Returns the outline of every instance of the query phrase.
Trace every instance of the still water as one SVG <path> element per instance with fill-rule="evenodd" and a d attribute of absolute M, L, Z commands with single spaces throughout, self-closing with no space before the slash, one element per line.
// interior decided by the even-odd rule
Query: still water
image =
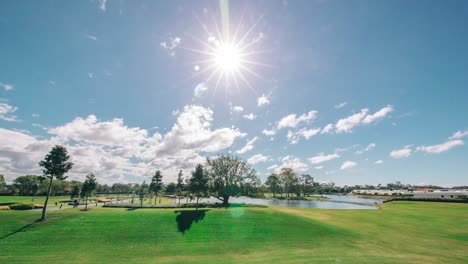
<path fill-rule="evenodd" d="M 382 203 L 382 200 L 373 199 L 369 199 L 359 198 L 351 196 L 333 195 L 323 195 L 330 200 L 322 201 L 294 200 L 259 199 L 255 198 L 243 197 L 231 197 L 229 200 L 230 203 L 240 203 L 260 205 L 264 205 L 285 206 L 289 207 L 310 208 L 333 209 L 376 209 L 378 208 L 374 205 Z M 208 198 L 200 199 L 201 202 L 220 202 L 217 198 L 212 197 Z"/>

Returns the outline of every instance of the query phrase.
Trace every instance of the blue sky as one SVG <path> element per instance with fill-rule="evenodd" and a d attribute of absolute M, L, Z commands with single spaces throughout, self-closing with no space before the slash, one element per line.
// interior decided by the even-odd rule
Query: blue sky
<path fill-rule="evenodd" d="M 263 179 L 271 173 L 289 165 L 299 173 L 310 173 L 321 181 L 332 181 L 340 185 L 395 182 L 453 185 L 468 184 L 468 121 L 468 30 L 467 23 L 468 3 L 464 1 L 237 1 L 229 2 L 229 30 L 224 29 L 219 1 L 0 1 L 0 173 L 10 180 L 19 175 L 41 172 L 36 164 L 55 143 L 67 146 L 76 165 L 70 174 L 70 178 L 83 179 L 88 172 L 94 172 L 102 182 L 140 182 L 157 169 L 163 170 L 167 180 L 174 179 L 179 168 L 187 175 L 195 165 L 206 157 L 230 153 L 249 161 Z M 252 44 L 239 52 L 249 60 L 226 81 L 223 75 L 217 84 L 220 68 L 206 51 L 222 42 L 226 32 L 233 36 L 237 28 L 239 45 Z"/>

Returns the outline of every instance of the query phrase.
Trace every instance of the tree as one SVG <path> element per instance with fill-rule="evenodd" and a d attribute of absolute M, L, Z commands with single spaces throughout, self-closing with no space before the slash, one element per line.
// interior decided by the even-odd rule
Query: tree
<path fill-rule="evenodd" d="M 1 173 L 0 176 L 0 190 L 2 190 L 6 188 L 6 182 L 3 175 Z"/>
<path fill-rule="evenodd" d="M 296 173 L 290 168 L 282 168 L 280 173 L 279 176 L 284 185 L 284 189 L 287 194 L 287 197 L 289 197 L 291 192 L 293 191 L 295 185 L 297 185 L 298 181 L 298 179 Z"/>
<path fill-rule="evenodd" d="M 269 190 L 273 193 L 273 197 L 275 197 L 275 194 L 281 191 L 280 179 L 279 178 L 277 174 L 271 174 L 267 179 L 266 183 L 265 181 L 266 186 L 268 186 Z"/>
<path fill-rule="evenodd" d="M 145 195 L 147 193 L 148 189 L 148 184 L 147 186 L 146 181 L 142 181 L 144 182 L 139 186 L 138 195 L 139 193 L 140 203 L 140 207 L 142 207 Z"/>
<path fill-rule="evenodd" d="M 311 192 L 312 194 L 313 188 L 314 179 L 311 175 L 307 174 L 302 174 L 301 177 L 302 191 L 305 197 L 306 195 L 309 196 L 310 196 Z"/>
<path fill-rule="evenodd" d="M 184 182 L 182 170 L 180 170 L 178 174 L 176 189 L 176 194 L 178 198 L 178 204 L 180 207 L 180 203 L 181 197 L 183 195 L 184 185 L 183 181 Z"/>
<path fill-rule="evenodd" d="M 24 196 L 28 195 L 32 195 L 34 196 L 37 192 L 39 188 L 40 182 L 40 178 L 39 176 L 31 175 L 27 175 L 23 176 L 20 176 L 13 180 L 13 185 L 18 189 L 19 193 L 19 195 L 24 195 Z"/>
<path fill-rule="evenodd" d="M 212 159 L 208 158 L 206 164 L 206 168 L 210 182 L 210 193 L 223 202 L 223 206 L 228 206 L 230 196 L 238 196 L 242 194 L 242 185 L 248 183 L 259 182 L 258 178 L 255 174 L 255 171 L 245 162 L 237 158 L 229 156 L 220 156 Z"/>
<path fill-rule="evenodd" d="M 189 182 L 189 188 L 191 193 L 196 196 L 196 211 L 198 208 L 198 204 L 199 198 L 207 195 L 208 193 L 208 179 L 205 174 L 203 170 L 203 165 L 199 164 L 198 164 L 195 169 L 196 170 L 192 172 L 192 176 Z"/>
<path fill-rule="evenodd" d="M 155 205 L 156 203 L 156 197 L 161 193 L 163 186 L 162 179 L 163 177 L 160 171 L 158 169 L 153 176 L 151 182 L 149 186 L 149 191 L 155 195 Z M 159 203 L 161 203 L 161 199 L 160 197 Z"/>
<path fill-rule="evenodd" d="M 44 177 L 50 179 L 47 195 L 43 208 L 41 220 L 45 220 L 47 206 L 52 186 L 53 180 L 55 178 L 58 180 L 62 180 L 66 179 L 65 173 L 67 173 L 73 167 L 73 163 L 69 162 L 70 156 L 69 156 L 65 147 L 59 145 L 55 145 L 51 150 L 39 164 L 44 169 L 42 169 Z"/>
<path fill-rule="evenodd" d="M 176 193 L 176 183 L 172 182 L 168 184 L 167 185 L 165 189 L 165 193 L 167 194 L 171 194 L 172 195 Z"/>
<path fill-rule="evenodd" d="M 95 176 L 93 173 L 91 173 L 86 176 L 86 179 L 82 186 L 81 191 L 81 197 L 84 197 L 85 199 L 85 212 L 87 209 L 89 195 L 90 197 L 96 189 L 97 184 Z"/>
<path fill-rule="evenodd" d="M 81 188 L 82 184 L 80 182 L 76 181 L 72 181 L 72 188 L 70 194 L 71 199 L 76 198 L 74 197 L 79 197 L 81 190 Z"/>

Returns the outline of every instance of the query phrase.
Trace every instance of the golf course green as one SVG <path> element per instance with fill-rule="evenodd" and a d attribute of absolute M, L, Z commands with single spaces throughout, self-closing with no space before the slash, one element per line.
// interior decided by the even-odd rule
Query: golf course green
<path fill-rule="evenodd" d="M 114 209 L 94 207 L 89 211 L 81 211 L 75 208 L 49 212 L 47 221 L 34 223 L 40 216 L 40 211 L 0 211 L 0 263 L 290 263 L 466 263 L 468 256 L 468 205 L 451 203 L 393 202 L 382 205 L 379 210 L 331 210 L 273 207 L 246 207 L 236 206 L 226 209 L 175 210 L 171 209 Z"/>

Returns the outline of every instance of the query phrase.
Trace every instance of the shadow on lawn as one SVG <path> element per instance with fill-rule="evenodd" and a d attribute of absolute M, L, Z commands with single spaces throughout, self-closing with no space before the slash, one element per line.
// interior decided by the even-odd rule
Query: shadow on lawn
<path fill-rule="evenodd" d="M 176 211 L 174 212 L 179 214 L 176 217 L 177 227 L 178 225 L 178 231 L 182 233 L 182 234 L 186 234 L 184 233 L 189 230 L 193 223 L 203 220 L 207 211 L 209 210 L 205 209 L 203 210 L 184 210 Z"/>
<path fill-rule="evenodd" d="M 24 231 L 26 229 L 36 223 L 41 222 L 41 220 L 37 220 L 33 222 L 24 226 L 21 228 L 8 234 L 1 237 L 0 236 L 0 240 L 2 240 L 17 233 Z"/>

